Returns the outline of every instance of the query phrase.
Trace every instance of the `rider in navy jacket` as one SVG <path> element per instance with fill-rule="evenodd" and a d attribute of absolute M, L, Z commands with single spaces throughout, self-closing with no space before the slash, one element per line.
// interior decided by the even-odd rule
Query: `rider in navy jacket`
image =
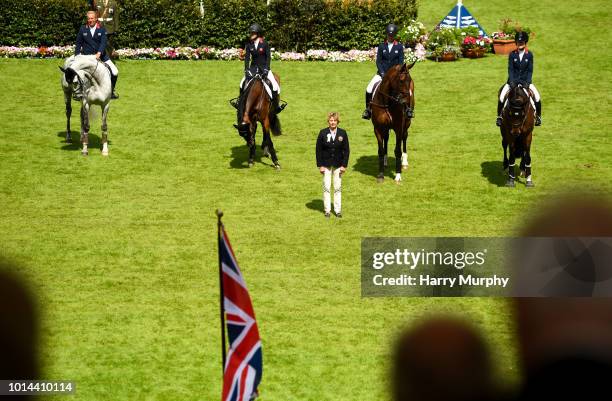
<path fill-rule="evenodd" d="M 87 25 L 81 26 L 76 39 L 75 51 L 75 55 L 94 55 L 108 66 L 111 72 L 112 98 L 117 100 L 118 96 L 115 91 L 116 83 L 118 79 L 118 70 L 110 58 L 106 51 L 107 41 L 107 34 L 105 28 L 100 26 L 97 22 L 97 13 L 94 11 L 87 11 Z"/>
<path fill-rule="evenodd" d="M 389 24 L 386 28 L 386 39 L 378 46 L 376 62 L 377 68 L 377 73 L 371 80 L 366 89 L 366 93 L 365 97 L 366 107 L 362 115 L 362 118 L 367 119 L 371 119 L 371 114 L 370 103 L 372 99 L 372 94 L 376 83 L 381 81 L 388 69 L 395 65 L 404 63 L 404 48 L 402 44 L 395 40 L 398 28 L 395 24 Z M 412 118 L 412 112 L 410 109 L 407 113 Z"/>
<path fill-rule="evenodd" d="M 285 107 L 279 105 L 280 101 L 279 97 L 280 93 L 280 87 L 273 74 L 270 69 L 271 51 L 269 44 L 263 39 L 263 31 L 260 25 L 255 23 L 249 27 L 249 40 L 245 47 L 245 75 L 240 83 L 239 99 L 242 97 L 245 82 L 257 74 L 260 74 L 262 78 L 266 78 L 270 81 L 272 88 L 272 102 L 276 113 L 280 113 Z M 241 101 L 240 100 L 231 104 L 238 110 L 239 120 L 241 117 L 239 108 Z"/>
<path fill-rule="evenodd" d="M 90 27 L 85 25 L 80 28 L 76 41 L 75 55 L 83 54 L 84 55 L 95 55 L 96 53 L 100 53 L 100 60 L 103 62 L 107 61 L 110 57 L 106 54 L 107 36 L 105 28 L 96 26 L 93 37 L 91 34 Z"/>
<path fill-rule="evenodd" d="M 521 84 L 525 89 L 529 88 L 534 95 L 534 100 L 536 111 L 536 115 L 535 126 L 541 126 L 541 100 L 539 92 L 532 82 L 532 78 L 534 65 L 534 56 L 532 52 L 527 49 L 526 45 L 528 41 L 529 37 L 527 33 L 521 31 L 516 34 L 515 39 L 517 48 L 509 54 L 508 61 L 508 78 L 507 82 L 502 88 L 498 101 L 496 125 L 501 127 L 502 121 L 502 112 L 505 99 L 511 84 Z"/>

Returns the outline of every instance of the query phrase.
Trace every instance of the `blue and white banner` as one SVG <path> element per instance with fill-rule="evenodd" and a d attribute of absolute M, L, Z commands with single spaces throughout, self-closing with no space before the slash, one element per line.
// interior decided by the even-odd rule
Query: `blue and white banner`
<path fill-rule="evenodd" d="M 461 0 L 456 3 L 457 4 L 448 14 L 438 25 L 439 27 L 444 28 L 465 28 L 471 26 L 477 27 L 479 29 L 479 33 L 483 36 L 487 36 L 487 35 L 483 28 L 476 20 L 462 3 Z"/>

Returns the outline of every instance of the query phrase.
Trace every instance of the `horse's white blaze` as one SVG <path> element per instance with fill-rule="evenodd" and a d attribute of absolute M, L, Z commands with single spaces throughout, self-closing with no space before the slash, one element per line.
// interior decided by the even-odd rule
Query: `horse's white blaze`
<path fill-rule="evenodd" d="M 394 180 L 397 182 L 401 182 L 401 175 L 400 173 L 396 173 L 395 176 Z"/>
<path fill-rule="evenodd" d="M 107 156 L 109 154 L 108 147 L 108 143 L 103 143 L 102 151 L 102 155 Z"/>
<path fill-rule="evenodd" d="M 407 153 L 402 153 L 402 166 L 407 167 L 409 165 L 408 160 Z"/>

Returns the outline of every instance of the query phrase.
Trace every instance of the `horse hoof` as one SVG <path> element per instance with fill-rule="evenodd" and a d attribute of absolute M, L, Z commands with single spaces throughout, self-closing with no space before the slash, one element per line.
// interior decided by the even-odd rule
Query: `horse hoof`
<path fill-rule="evenodd" d="M 249 160 L 248 162 L 248 166 L 249 168 L 253 167 L 254 163 L 254 162 L 253 160 Z"/>
<path fill-rule="evenodd" d="M 514 180 L 508 180 L 506 183 L 506 187 L 515 187 L 515 183 Z"/>
<path fill-rule="evenodd" d="M 109 154 L 109 152 L 107 151 L 105 152 L 103 151 L 101 152 L 102 156 L 108 156 Z"/>
<path fill-rule="evenodd" d="M 83 156 L 88 156 L 88 151 L 83 151 L 81 152 Z"/>
<path fill-rule="evenodd" d="M 377 177 L 377 183 L 379 183 L 379 184 L 384 182 L 384 177 Z"/>
<path fill-rule="evenodd" d="M 527 188 L 533 188 L 534 186 L 533 182 L 531 181 L 526 181 L 525 185 L 526 185 Z"/>
<path fill-rule="evenodd" d="M 408 169 L 408 165 L 403 165 L 402 168 L 403 170 L 407 170 Z"/>
<path fill-rule="evenodd" d="M 274 166 L 277 171 L 280 171 L 281 169 L 281 168 L 280 164 L 275 164 L 275 166 Z"/>

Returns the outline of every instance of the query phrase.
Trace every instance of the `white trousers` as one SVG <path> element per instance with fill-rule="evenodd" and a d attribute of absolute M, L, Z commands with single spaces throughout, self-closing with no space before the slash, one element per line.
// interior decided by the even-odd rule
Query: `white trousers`
<path fill-rule="evenodd" d="M 500 94 L 499 101 L 503 103 L 506 96 L 506 95 L 510 89 L 510 85 L 506 83 L 503 88 Z M 540 101 L 540 96 L 539 92 L 535 86 L 535 85 L 531 84 L 530 83 L 529 88 L 533 93 L 535 98 L 536 103 Z"/>
<path fill-rule="evenodd" d="M 341 181 L 340 168 L 325 168 L 323 175 L 323 193 L 324 213 L 330 213 L 331 209 L 331 191 L 332 177 L 333 175 L 334 197 L 334 213 L 341 213 Z"/>
<path fill-rule="evenodd" d="M 118 76 L 118 70 L 114 63 L 110 59 L 104 62 L 104 63 L 110 67 L 111 73 L 114 76 Z"/>
<path fill-rule="evenodd" d="M 267 77 L 270 82 L 271 82 L 272 86 L 272 90 L 279 94 L 280 94 L 280 87 L 273 74 L 271 70 L 268 73 Z M 239 87 L 242 88 L 246 79 L 243 75 L 242 81 L 241 79 Z"/>
<path fill-rule="evenodd" d="M 367 93 L 371 94 L 374 88 L 374 85 L 378 82 L 382 81 L 382 77 L 380 75 L 376 74 L 371 80 L 368 85 L 366 89 Z"/>

